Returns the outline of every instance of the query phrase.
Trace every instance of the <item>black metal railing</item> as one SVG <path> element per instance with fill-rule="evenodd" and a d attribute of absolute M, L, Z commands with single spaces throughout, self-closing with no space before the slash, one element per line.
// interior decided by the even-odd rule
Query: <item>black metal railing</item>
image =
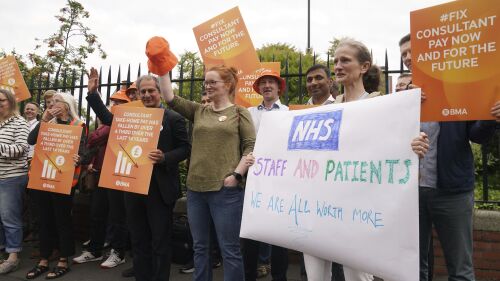
<path fill-rule="evenodd" d="M 63 72 L 61 76 L 57 75 L 53 78 L 48 74 L 41 74 L 36 77 L 29 77 L 26 79 L 32 96 L 31 100 L 35 101 L 40 104 L 43 94 L 47 90 L 57 90 L 71 93 L 78 102 L 78 111 L 81 117 L 83 115 L 87 125 L 90 126 L 92 120 L 91 115 L 91 111 L 84 99 L 87 91 L 86 78 L 86 74 L 82 73 L 78 75 L 74 70 L 71 73 Z M 288 56 L 282 63 L 282 68 L 281 75 L 285 80 L 287 85 L 286 90 L 283 96 L 283 102 L 288 105 L 290 101 L 303 105 L 306 96 L 305 89 L 305 70 L 312 65 L 303 65 L 302 56 L 299 56 L 298 67 L 298 73 L 293 73 L 289 72 L 289 65 Z M 204 79 L 203 77 L 196 77 L 195 62 L 188 63 L 189 69 L 186 74 L 183 64 L 179 67 L 178 78 L 173 78 L 172 82 L 177 85 L 176 90 L 185 98 L 197 101 L 200 96 L 195 86 L 200 88 Z M 121 67 L 119 67 L 115 80 L 112 76 L 112 66 L 108 69 L 105 81 L 102 68 L 99 69 L 99 90 L 105 97 L 106 104 L 109 104 L 110 95 L 122 87 L 129 87 L 136 78 L 132 77 L 130 63 L 125 77 L 122 81 Z M 477 200 L 478 203 L 490 203 L 500 205 L 500 201 L 494 201 L 490 199 L 489 193 L 490 189 L 500 190 L 498 186 L 490 187 L 488 178 L 487 159 L 488 153 L 487 146 L 483 145 L 481 150 L 482 154 L 483 172 L 481 178 L 483 189 L 482 200 Z M 400 68 L 395 70 L 390 70 L 388 58 L 386 50 L 385 57 L 384 66 L 381 67 L 384 81 L 383 90 L 387 93 L 391 93 L 391 87 L 390 74 L 400 74 L 405 72 L 402 61 L 400 63 Z M 141 65 L 139 65 L 137 71 L 137 77 L 147 73 L 141 72 Z M 327 53 L 327 59 L 324 63 L 330 68 L 330 57 Z M 313 56 L 313 65 L 317 61 L 315 53 Z M 81 110 L 85 105 L 85 111 Z"/>

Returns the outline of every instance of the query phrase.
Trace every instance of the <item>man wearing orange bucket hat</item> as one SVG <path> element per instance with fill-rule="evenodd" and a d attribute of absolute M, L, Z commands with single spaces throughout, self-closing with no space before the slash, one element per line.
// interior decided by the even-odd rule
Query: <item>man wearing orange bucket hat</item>
<path fill-rule="evenodd" d="M 262 116 L 265 112 L 274 111 L 287 111 L 289 108 L 281 103 L 279 97 L 284 93 L 286 86 L 285 80 L 280 77 L 279 73 L 265 68 L 254 83 L 252 88 L 263 97 L 263 102 L 257 106 L 248 108 L 254 124 L 256 132 L 258 131 Z M 248 239 L 243 239 L 243 251 L 245 271 L 245 281 L 255 281 L 257 278 L 257 267 L 259 255 L 259 250 L 261 242 Z M 288 266 L 288 250 L 284 248 L 272 245 L 271 248 L 271 273 L 273 281 L 287 281 L 286 275 Z"/>
<path fill-rule="evenodd" d="M 252 116 L 256 131 L 257 133 L 259 128 L 261 117 L 264 112 L 276 110 L 283 111 L 283 110 L 287 111 L 288 107 L 280 103 L 279 97 L 284 93 L 286 87 L 286 83 L 284 79 L 280 77 L 279 73 L 265 68 L 259 76 L 255 81 L 253 85 L 253 89 L 263 97 L 263 101 L 259 106 L 253 107 L 248 108 Z"/>
<path fill-rule="evenodd" d="M 126 90 L 126 95 L 130 100 L 131 101 L 136 101 L 138 98 L 137 93 L 137 89 L 136 82 L 133 82 L 131 86 L 127 89 Z"/>

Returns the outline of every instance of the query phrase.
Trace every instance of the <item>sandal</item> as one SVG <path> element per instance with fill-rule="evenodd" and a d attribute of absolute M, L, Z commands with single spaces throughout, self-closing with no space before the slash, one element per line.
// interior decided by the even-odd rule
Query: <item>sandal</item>
<path fill-rule="evenodd" d="M 26 279 L 32 279 L 36 278 L 42 274 L 48 271 L 48 266 L 45 266 L 38 264 L 36 266 L 29 271 L 26 275 Z"/>
<path fill-rule="evenodd" d="M 68 271 L 69 273 L 70 269 L 68 266 L 55 266 L 48 274 L 45 278 L 46 279 L 55 279 L 64 276 Z M 51 275 L 52 274 L 54 275 Z"/>

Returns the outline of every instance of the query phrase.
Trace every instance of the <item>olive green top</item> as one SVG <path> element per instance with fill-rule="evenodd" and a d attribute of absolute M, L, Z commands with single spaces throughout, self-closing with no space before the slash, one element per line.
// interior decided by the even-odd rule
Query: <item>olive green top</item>
<path fill-rule="evenodd" d="M 247 109 L 238 105 L 234 105 L 220 111 L 214 111 L 211 106 L 205 106 L 176 96 L 169 104 L 172 109 L 194 123 L 192 135 L 192 147 L 189 170 L 187 178 L 187 186 L 190 190 L 199 192 L 218 191 L 222 188 L 224 179 L 235 170 L 240 161 L 241 157 L 253 151 L 256 137 L 254 127 L 251 116 Z"/>

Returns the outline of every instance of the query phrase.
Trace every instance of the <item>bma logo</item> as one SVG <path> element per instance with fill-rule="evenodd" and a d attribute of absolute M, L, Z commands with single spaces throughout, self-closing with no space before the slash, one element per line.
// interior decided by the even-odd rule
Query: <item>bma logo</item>
<path fill-rule="evenodd" d="M 446 108 L 442 110 L 442 114 L 443 116 L 458 115 L 466 115 L 468 114 L 466 109 L 464 108 L 452 108 L 448 109 Z"/>
<path fill-rule="evenodd" d="M 294 118 L 289 135 L 288 144 L 288 150 L 338 150 L 338 145 L 339 141 L 338 136 L 342 118 L 342 110 L 337 110 L 337 111 L 318 113 L 296 116 Z"/>

